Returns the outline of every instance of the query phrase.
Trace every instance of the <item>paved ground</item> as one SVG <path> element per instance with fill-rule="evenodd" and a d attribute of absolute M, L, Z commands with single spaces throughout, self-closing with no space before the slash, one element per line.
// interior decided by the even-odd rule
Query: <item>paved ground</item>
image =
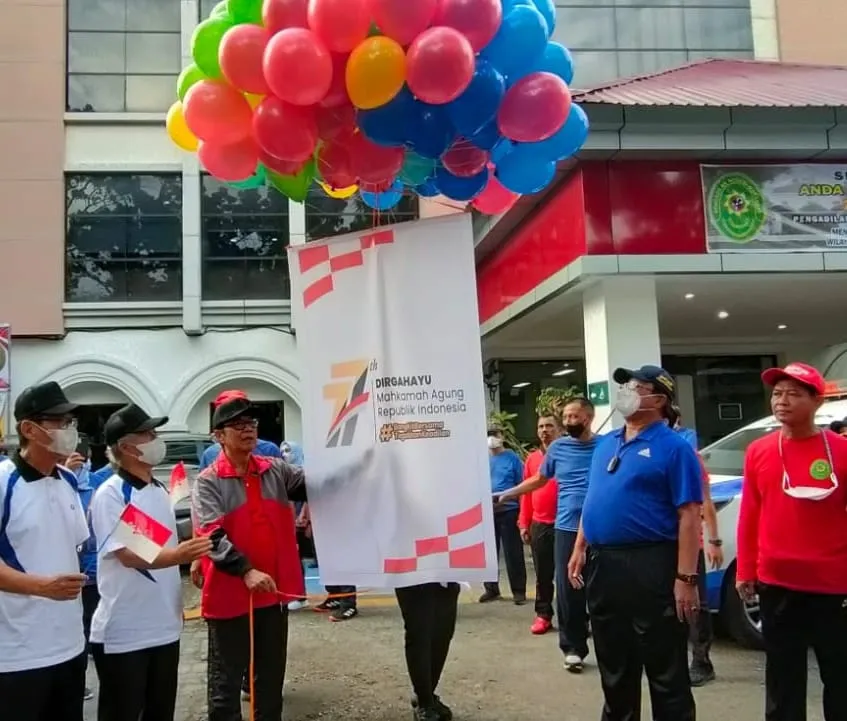
<path fill-rule="evenodd" d="M 478 590 L 463 593 L 457 632 L 440 691 L 453 708 L 459 721 L 593 721 L 599 719 L 602 697 L 596 668 L 590 664 L 582 676 L 572 676 L 563 670 L 555 636 L 533 637 L 527 632 L 533 616 L 531 606 L 517 607 L 506 601 L 484 605 L 475 604 Z M 288 675 L 286 683 L 286 721 L 392 721 L 409 719 L 408 688 L 402 654 L 402 628 L 399 612 L 391 597 L 363 597 L 360 617 L 344 624 L 330 624 L 325 617 L 307 610 L 292 614 Z M 719 680 L 696 692 L 699 719 L 753 721 L 763 718 L 763 657 L 759 653 L 741 650 L 728 641 L 719 642 L 713 654 Z M 183 636 L 181 675 L 177 721 L 205 721 L 205 673 L 206 643 L 205 626 L 201 620 L 189 620 Z M 815 667 L 811 668 L 809 721 L 821 721 L 820 686 Z M 95 702 L 89 702 L 86 721 L 95 721 Z M 197 594 L 187 591 L 187 606 L 194 605 Z M 650 720 L 646 690 L 644 721 Z"/>

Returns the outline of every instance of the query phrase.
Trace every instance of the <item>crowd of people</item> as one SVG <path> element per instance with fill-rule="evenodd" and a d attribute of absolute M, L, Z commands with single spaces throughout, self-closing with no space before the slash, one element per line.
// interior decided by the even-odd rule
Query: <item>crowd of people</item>
<path fill-rule="evenodd" d="M 93 473 L 79 450 L 75 411 L 59 384 L 48 382 L 22 390 L 13 408 L 20 450 L 0 464 L 0 690 L 5 714 L 17 721 L 82 721 L 88 658 L 92 656 L 99 681 L 97 721 L 174 721 L 184 609 L 179 567 L 190 564 L 192 580 L 202 589 L 202 613 L 208 629 L 208 721 L 238 721 L 245 692 L 259 721 L 282 720 L 289 610 L 301 608 L 306 599 L 302 554 L 310 538 L 306 476 L 301 449 L 293 443 L 259 445 L 257 412 L 244 393 L 230 390 L 216 399 L 211 422 L 216 444 L 206 451 L 191 495 L 196 537 L 178 543 L 172 495 L 152 473 L 165 457 L 165 443 L 156 431 L 168 422 L 132 404 L 119 410 L 104 425 L 110 465 Z M 523 544 L 530 544 L 537 577 L 533 634 L 547 634 L 556 622 L 565 668 L 575 674 L 585 670 L 591 636 L 604 697 L 602 721 L 636 721 L 640 718 L 642 673 L 646 671 L 654 721 L 695 721 L 693 687 L 716 678 L 709 652 L 712 635 L 704 588 L 706 568 L 724 563 L 708 476 L 696 449 L 696 439 L 681 426 L 673 378 L 658 366 L 615 371 L 623 427 L 602 436 L 594 435 L 594 405 L 581 397 L 538 419 L 539 448 L 523 461 L 505 445 L 501 429 L 491 428 L 488 441 L 497 548 L 502 550 L 514 603 L 527 603 Z M 847 480 L 847 439 L 814 423 L 825 392 L 823 379 L 811 366 L 793 364 L 763 373 L 779 429 L 752 444 L 747 451 L 738 535 L 737 590 L 744 599 L 760 598 L 766 654 L 765 721 L 806 721 L 807 650 L 815 652 L 824 686 L 824 719 L 847 720 Z M 405 654 L 415 721 L 451 721 L 453 713 L 436 693 L 456 626 L 459 583 L 428 583 L 395 590 L 405 627 Z M 150 561 L 115 531 L 130 508 L 166 533 Z M 356 617 L 355 588 L 334 588 L 320 606 L 339 622 Z M 331 477 L 309 479 L 328 488 L 348 482 L 370 461 L 366 456 Z M 491 581 L 478 601 L 487 603 L 502 597 L 499 584 Z"/>

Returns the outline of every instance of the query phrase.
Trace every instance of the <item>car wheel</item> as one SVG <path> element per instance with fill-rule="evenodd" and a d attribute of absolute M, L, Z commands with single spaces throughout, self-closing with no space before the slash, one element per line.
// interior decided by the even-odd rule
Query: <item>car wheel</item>
<path fill-rule="evenodd" d="M 745 647 L 759 650 L 763 648 L 763 642 L 758 599 L 751 603 L 744 602 L 738 595 L 735 588 L 736 582 L 736 566 L 734 562 L 727 570 L 724 584 L 721 616 L 726 628 L 734 640 Z"/>

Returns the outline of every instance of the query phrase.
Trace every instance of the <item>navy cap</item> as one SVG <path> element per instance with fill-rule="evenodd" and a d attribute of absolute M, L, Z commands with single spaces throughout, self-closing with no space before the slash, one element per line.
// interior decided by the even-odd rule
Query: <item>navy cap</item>
<path fill-rule="evenodd" d="M 675 383 L 673 377 L 665 370 L 659 366 L 651 365 L 645 365 L 635 369 L 617 368 L 614 372 L 613 377 L 614 381 L 619 384 L 624 384 L 632 380 L 636 380 L 653 384 L 655 388 L 672 398 L 675 393 Z"/>

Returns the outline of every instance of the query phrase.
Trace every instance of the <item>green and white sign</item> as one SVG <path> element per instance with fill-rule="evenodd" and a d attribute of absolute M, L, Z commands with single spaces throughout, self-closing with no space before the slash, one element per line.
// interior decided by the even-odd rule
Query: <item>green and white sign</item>
<path fill-rule="evenodd" d="M 830 164 L 799 164 L 794 165 L 736 166 L 702 165 L 701 169 L 708 252 L 787 252 L 847 250 L 847 166 Z"/>
<path fill-rule="evenodd" d="M 608 405 L 610 401 L 610 393 L 608 381 L 601 381 L 599 382 L 589 383 L 587 388 L 588 394 L 588 398 L 594 405 Z"/>

